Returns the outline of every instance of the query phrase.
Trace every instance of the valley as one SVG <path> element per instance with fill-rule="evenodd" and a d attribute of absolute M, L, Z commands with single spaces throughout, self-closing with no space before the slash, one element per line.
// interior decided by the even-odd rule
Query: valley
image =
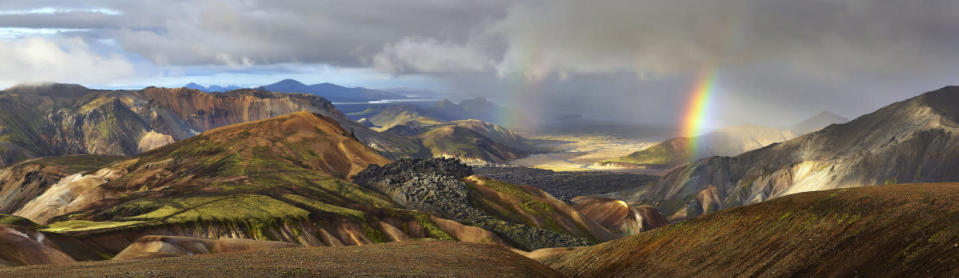
<path fill-rule="evenodd" d="M 538 143 L 539 147 L 545 149 L 546 153 L 536 153 L 524 158 L 509 161 L 510 164 L 526 167 L 558 171 L 607 171 L 640 173 L 656 175 L 663 174 L 665 169 L 644 169 L 640 167 L 618 167 L 614 165 L 600 165 L 603 161 L 627 155 L 635 151 L 647 148 L 657 143 L 661 136 L 641 139 L 620 138 L 606 135 L 526 135 L 530 140 Z"/>

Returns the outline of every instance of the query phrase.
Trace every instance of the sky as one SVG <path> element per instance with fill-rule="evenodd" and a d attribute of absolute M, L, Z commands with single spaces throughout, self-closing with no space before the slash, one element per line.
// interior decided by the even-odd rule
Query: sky
<path fill-rule="evenodd" d="M 714 78 L 705 125 L 715 127 L 747 123 L 771 126 L 787 126 L 826 109 L 851 118 L 903 99 L 959 82 L 959 0 L 636 0 L 468 1 L 446 0 L 373 1 L 277 0 L 202 1 L 198 0 L 130 1 L 1 0 L 0 5 L 0 88 L 31 82 L 77 83 L 96 88 L 178 87 L 185 84 L 257 86 L 292 77 L 306 83 L 331 82 L 351 87 L 428 89 L 455 100 L 481 95 L 506 106 L 535 111 L 579 112 L 590 118 L 627 122 L 675 125 L 681 120 L 690 92 L 705 74 Z M 515 117 L 544 117 L 549 114 L 531 113 Z"/>

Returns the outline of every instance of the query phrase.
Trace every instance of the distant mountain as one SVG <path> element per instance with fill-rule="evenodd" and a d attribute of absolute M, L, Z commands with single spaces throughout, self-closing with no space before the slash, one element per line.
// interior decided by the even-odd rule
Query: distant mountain
<path fill-rule="evenodd" d="M 335 119 L 359 139 L 389 157 L 397 157 L 427 153 L 425 149 L 413 139 L 377 132 L 349 120 L 325 98 L 309 95 L 276 93 L 259 90 L 246 89 L 214 94 L 183 88 L 172 89 L 151 87 L 140 90 L 95 90 L 72 84 L 43 84 L 45 85 L 16 86 L 0 92 L 0 167 L 30 158 L 71 154 L 135 155 L 148 150 L 190 137 L 207 130 L 232 124 L 258 120 L 295 112 L 306 111 L 322 114 Z"/>
<path fill-rule="evenodd" d="M 407 97 L 403 94 L 380 90 L 371 89 L 359 87 L 351 88 L 345 87 L 330 83 L 324 83 L 307 85 L 292 79 L 286 79 L 272 84 L 262 86 L 261 88 L 269 91 L 289 93 L 305 93 L 320 96 L 334 102 L 349 102 L 372 101 L 388 99 L 403 99 Z"/>
<path fill-rule="evenodd" d="M 684 137 L 672 138 L 643 150 L 632 153 L 624 157 L 610 160 L 603 162 L 607 164 L 632 165 L 643 165 L 665 167 L 670 167 L 707 157 L 716 156 L 731 156 L 736 155 L 772 144 L 794 138 L 794 133 L 790 131 L 753 125 L 739 125 L 725 128 L 692 138 Z M 696 145 L 696 153 L 691 153 L 690 145 Z"/>
<path fill-rule="evenodd" d="M 901 183 L 959 181 L 959 86 L 949 86 L 910 99 L 892 104 L 843 124 L 833 124 L 819 131 L 732 157 L 713 157 L 700 160 L 677 168 L 658 181 L 639 188 L 611 195 L 618 199 L 654 205 L 667 215 L 691 217 L 725 208 L 755 203 L 790 194 L 817 190 Z"/>
<path fill-rule="evenodd" d="M 217 85 L 212 85 L 208 87 L 205 87 L 196 83 L 191 82 L 183 87 L 185 88 L 199 90 L 205 92 L 223 92 L 235 90 L 243 89 L 243 87 L 232 85 L 221 86 Z"/>
<path fill-rule="evenodd" d="M 812 117 L 802 121 L 794 125 L 789 128 L 792 132 L 798 135 L 801 135 L 820 130 L 825 127 L 832 124 L 844 123 L 849 121 L 849 119 L 828 111 L 823 111 Z"/>

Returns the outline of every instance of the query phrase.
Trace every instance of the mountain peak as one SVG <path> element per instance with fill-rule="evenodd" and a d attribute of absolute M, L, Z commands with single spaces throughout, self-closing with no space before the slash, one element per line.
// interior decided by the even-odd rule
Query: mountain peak
<path fill-rule="evenodd" d="M 294 86 L 307 86 L 307 85 L 299 81 L 292 79 L 285 79 L 267 86 L 275 85 Z"/>
<path fill-rule="evenodd" d="M 194 89 L 204 91 L 208 90 L 207 89 L 205 86 L 198 84 L 194 82 L 191 82 L 183 86 L 183 88 Z"/>
<path fill-rule="evenodd" d="M 959 86 L 947 86 L 940 89 L 923 94 L 919 97 L 919 101 L 928 106 L 933 108 L 934 110 L 950 119 L 954 122 L 959 122 Z"/>
<path fill-rule="evenodd" d="M 849 122 L 849 119 L 828 110 L 822 110 L 817 114 L 798 123 L 793 125 L 789 129 L 798 135 L 804 134 L 819 130 L 832 124 Z"/>

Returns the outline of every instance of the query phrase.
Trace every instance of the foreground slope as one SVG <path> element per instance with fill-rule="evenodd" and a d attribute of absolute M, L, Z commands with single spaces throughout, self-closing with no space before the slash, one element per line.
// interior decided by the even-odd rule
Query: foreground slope
<path fill-rule="evenodd" d="M 577 277 L 728 277 L 736 276 L 787 277 L 829 276 L 838 277 L 949 277 L 959 275 L 959 183 L 936 183 L 932 184 L 909 184 L 832 190 L 796 194 L 753 205 L 731 209 L 625 238 L 541 260 L 561 272 Z"/>
<path fill-rule="evenodd" d="M 425 241 L 342 247 L 291 248 L 266 251 L 203 255 L 188 257 L 102 262 L 87 262 L 69 265 L 49 266 L 32 266 L 13 268 L 0 268 L 0 277 L 111 277 L 115 276 L 210 277 L 434 277 L 566 277 L 546 266 L 496 245 L 462 243 L 446 241 Z"/>
<path fill-rule="evenodd" d="M 759 202 L 783 195 L 816 190 L 898 183 L 959 181 L 959 90 L 958 86 L 950 86 L 887 106 L 844 124 L 832 125 L 822 130 L 734 157 L 712 157 L 684 165 L 672 171 L 655 183 L 611 196 L 618 199 L 654 205 L 667 215 L 679 214 L 691 216 L 724 208 Z"/>

